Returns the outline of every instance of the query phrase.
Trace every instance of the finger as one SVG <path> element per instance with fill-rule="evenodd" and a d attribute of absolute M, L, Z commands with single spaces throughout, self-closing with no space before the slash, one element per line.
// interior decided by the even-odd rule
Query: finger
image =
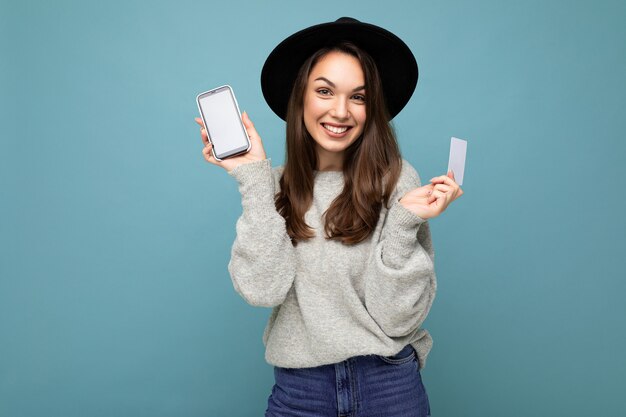
<path fill-rule="evenodd" d="M 436 200 L 435 204 L 439 209 L 443 211 L 448 204 L 448 202 L 445 196 Z"/>
<path fill-rule="evenodd" d="M 446 184 L 435 184 L 434 187 L 435 190 L 438 190 L 444 192 L 444 193 L 449 192 L 453 190 L 453 187 L 450 186 Z"/>
<path fill-rule="evenodd" d="M 458 198 L 463 195 L 463 191 L 459 188 L 456 191 L 456 192 L 450 194 L 452 198 L 451 201 L 453 201 L 457 199 Z"/>
<path fill-rule="evenodd" d="M 429 205 L 441 198 L 435 195 L 431 195 L 431 197 L 430 195 L 427 201 L 428 206 Z"/>
<path fill-rule="evenodd" d="M 432 204 L 439 209 L 443 211 L 447 206 L 450 202 L 451 200 L 449 194 L 447 194 L 436 192 L 433 196 L 429 202 L 429 205 Z"/>
<path fill-rule="evenodd" d="M 203 129 L 205 128 L 201 129 L 201 136 L 204 144 L 207 145 L 211 143 L 208 137 L 208 135 L 205 129 Z"/>
<path fill-rule="evenodd" d="M 440 183 L 444 183 L 451 186 L 456 185 L 456 182 L 451 178 L 446 175 L 441 175 L 443 176 L 439 176 L 432 178 L 431 178 L 430 182 L 435 184 Z"/>
<path fill-rule="evenodd" d="M 441 175 L 441 176 L 434 177 L 430 179 L 430 182 L 433 183 L 446 183 L 450 184 L 453 182 L 455 182 L 449 176 L 445 175 Z"/>
<path fill-rule="evenodd" d="M 429 184 L 429 185 L 416 188 L 411 191 L 410 192 L 412 196 L 417 197 L 423 197 L 427 196 L 431 194 L 433 189 L 433 186 Z"/>
<path fill-rule="evenodd" d="M 217 161 L 214 157 L 213 153 L 212 152 L 212 146 L 213 145 L 209 144 L 204 147 L 202 151 L 204 157 L 206 161 L 217 165 Z"/>
<path fill-rule="evenodd" d="M 444 197 L 445 197 L 446 193 L 442 192 L 438 190 L 433 190 L 433 193 L 430 195 L 436 199 L 438 199 Z"/>
<path fill-rule="evenodd" d="M 210 138 L 209 140 L 208 134 L 205 127 L 203 122 L 201 118 L 195 118 L 196 124 L 197 122 L 200 126 L 200 129 L 201 135 L 203 142 L 205 145 L 211 143 Z"/>
<path fill-rule="evenodd" d="M 447 174 L 448 177 L 454 180 L 455 176 L 454 178 L 454 172 L 451 170 L 449 170 Z"/>
<path fill-rule="evenodd" d="M 253 140 L 255 141 L 259 141 L 260 139 L 258 134 L 254 126 L 247 113 L 247 112 L 244 111 L 242 115 L 242 120 L 243 122 L 249 137 Z"/>

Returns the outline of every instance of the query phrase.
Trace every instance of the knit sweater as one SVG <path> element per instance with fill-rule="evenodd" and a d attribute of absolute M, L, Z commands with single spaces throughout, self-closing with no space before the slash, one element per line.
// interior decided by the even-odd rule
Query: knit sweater
<path fill-rule="evenodd" d="M 352 356 L 365 355 L 391 356 L 396 354 L 409 342 L 416 350 L 421 369 L 433 344 L 429 332 L 420 327 L 430 310 L 436 291 L 436 278 L 434 268 L 434 254 L 428 222 L 402 206 L 398 201 L 407 192 L 421 185 L 417 171 L 403 158 L 401 175 L 390 200 L 390 209 L 382 208 L 378 222 L 372 235 L 358 244 L 348 245 L 324 237 L 322 215 L 343 189 L 344 180 L 342 171 L 315 171 L 313 203 L 305 215 L 305 222 L 317 232 L 315 237 L 293 246 L 287 233 L 285 220 L 276 210 L 274 199 L 284 167 L 272 168 L 270 158 L 239 165 L 227 173 L 237 180 L 242 199 L 242 213 L 236 224 L 236 235 L 228 268 L 235 289 L 249 305 L 273 308 L 264 331 L 265 359 L 270 365 L 287 368 L 305 368 L 340 362 Z"/>

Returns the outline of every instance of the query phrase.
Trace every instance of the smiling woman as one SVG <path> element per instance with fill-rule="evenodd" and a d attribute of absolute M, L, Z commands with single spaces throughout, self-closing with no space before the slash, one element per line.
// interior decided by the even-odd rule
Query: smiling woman
<path fill-rule="evenodd" d="M 406 105 L 415 88 L 418 74 L 416 61 L 406 44 L 389 31 L 348 17 L 302 30 L 284 40 L 272 52 L 263 66 L 261 81 L 264 97 L 276 114 L 286 121 L 286 156 L 284 166 L 271 168 L 260 138 L 246 113 L 243 119 L 253 146 L 248 154 L 217 162 L 205 151 L 209 162 L 222 166 L 238 181 L 244 211 L 236 224 L 237 233 L 228 267 L 236 291 L 251 305 L 273 308 L 263 335 L 266 362 L 274 366 L 275 382 L 265 416 L 299 415 L 314 416 L 359 415 L 422 417 L 431 415 L 428 399 L 420 374 L 433 342 L 427 330 L 421 328 L 435 297 L 434 251 L 427 219 L 439 215 L 461 192 L 451 176 L 422 186 L 417 172 L 401 155 L 390 120 Z"/>

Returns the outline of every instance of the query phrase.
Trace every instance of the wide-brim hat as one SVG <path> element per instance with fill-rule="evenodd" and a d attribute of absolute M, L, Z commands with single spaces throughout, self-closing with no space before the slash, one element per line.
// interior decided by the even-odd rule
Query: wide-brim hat
<path fill-rule="evenodd" d="M 315 25 L 296 32 L 277 45 L 267 58 L 261 73 L 261 86 L 264 97 L 269 106 L 281 119 L 285 120 L 289 98 L 298 72 L 305 60 L 318 50 L 343 40 L 352 42 L 370 54 L 377 66 L 382 82 L 387 108 L 391 118 L 395 117 L 406 105 L 414 92 L 418 78 L 418 67 L 414 55 L 406 44 L 397 36 L 383 28 L 348 17 L 342 17 L 333 22 Z"/>

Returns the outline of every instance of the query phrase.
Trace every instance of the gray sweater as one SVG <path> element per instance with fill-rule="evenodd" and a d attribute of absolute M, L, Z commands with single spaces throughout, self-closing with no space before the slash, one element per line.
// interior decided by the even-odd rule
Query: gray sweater
<path fill-rule="evenodd" d="M 273 308 L 263 335 L 266 361 L 271 365 L 288 368 L 305 368 L 335 363 L 357 355 L 395 355 L 409 342 L 416 348 L 421 369 L 433 344 L 429 332 L 420 327 L 430 310 L 436 291 L 436 276 L 434 270 L 434 254 L 428 222 L 403 207 L 398 201 L 407 192 L 421 185 L 417 171 L 404 159 L 400 178 L 390 200 L 390 209 L 382 208 L 374 233 L 367 239 L 353 246 L 324 238 L 321 216 L 342 190 L 344 183 L 342 171 L 315 171 L 314 200 L 305 217 L 306 223 L 316 231 L 316 237 L 293 246 L 287 233 L 285 220 L 275 208 L 274 197 L 278 190 L 283 167 L 272 168 L 270 159 L 241 164 L 227 173 L 237 180 L 242 199 L 242 214 L 236 224 L 236 235 L 228 267 L 235 289 L 249 305 Z"/>

